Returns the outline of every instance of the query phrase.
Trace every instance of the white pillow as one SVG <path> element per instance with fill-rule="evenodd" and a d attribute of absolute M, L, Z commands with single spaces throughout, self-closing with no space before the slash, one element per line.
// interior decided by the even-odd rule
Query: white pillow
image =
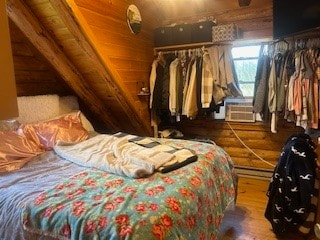
<path fill-rule="evenodd" d="M 17 97 L 18 102 L 19 116 L 16 120 L 20 123 L 33 123 L 42 121 L 52 119 L 64 114 L 79 110 L 79 106 L 78 101 L 76 96 L 64 96 L 60 97 L 54 94 L 55 95 L 47 95 L 27 96 Z M 88 131 L 95 131 L 92 125 L 82 112 L 80 115 L 83 127 Z"/>
<path fill-rule="evenodd" d="M 19 117 L 15 119 L 21 123 L 31 123 L 50 119 L 55 117 L 59 115 L 59 95 L 38 95 L 36 96 L 27 96 L 19 97 L 17 98 L 19 113 Z"/>

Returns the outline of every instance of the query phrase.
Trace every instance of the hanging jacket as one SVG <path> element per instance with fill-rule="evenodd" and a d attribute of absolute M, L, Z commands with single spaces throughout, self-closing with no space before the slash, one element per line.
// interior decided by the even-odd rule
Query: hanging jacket
<path fill-rule="evenodd" d="M 267 55 L 261 55 L 261 56 L 258 61 L 257 71 L 256 73 L 254 90 L 253 105 L 253 111 L 256 113 L 261 113 L 261 116 L 264 121 L 268 120 L 268 114 L 269 114 L 267 101 L 268 95 L 268 77 L 270 73 L 270 57 Z"/>
<path fill-rule="evenodd" d="M 270 221 L 273 230 L 275 234 L 282 234 L 293 228 L 296 228 L 304 222 L 310 211 L 311 199 L 314 193 L 316 161 L 317 156 L 314 150 L 315 145 L 308 134 L 294 134 L 288 139 L 283 148 L 277 165 L 274 171 L 268 188 L 267 195 L 269 197 L 265 213 L 265 217 Z"/>

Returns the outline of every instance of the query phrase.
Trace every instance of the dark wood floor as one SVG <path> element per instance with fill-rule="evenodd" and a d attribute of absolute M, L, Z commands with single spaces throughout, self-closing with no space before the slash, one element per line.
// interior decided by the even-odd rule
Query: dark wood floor
<path fill-rule="evenodd" d="M 269 185 L 269 181 L 251 178 L 245 178 L 239 177 L 238 195 L 237 202 L 235 209 L 227 211 L 223 219 L 218 240 L 303 240 L 304 238 L 296 234 L 291 234 L 278 239 L 272 231 L 269 221 L 264 216 L 265 209 L 267 202 L 266 192 Z M 315 237 L 310 239 L 316 239 Z"/>

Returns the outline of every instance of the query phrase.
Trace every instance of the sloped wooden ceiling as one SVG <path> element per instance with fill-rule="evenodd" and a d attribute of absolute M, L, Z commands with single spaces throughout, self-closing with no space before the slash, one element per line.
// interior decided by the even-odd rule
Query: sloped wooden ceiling
<path fill-rule="evenodd" d="M 122 82 L 118 72 L 113 69 L 108 57 L 102 56 L 98 49 L 98 44 L 91 32 L 77 6 L 74 1 L 40 0 L 31 0 L 27 1 L 13 0 L 7 0 L 7 12 L 10 19 L 21 31 L 29 40 L 38 51 L 47 59 L 61 77 L 83 102 L 86 102 L 88 107 L 98 116 L 102 119 L 105 124 L 107 129 L 114 132 L 119 131 L 123 131 L 145 135 L 151 132 L 149 120 L 145 113 L 141 113 L 141 103 L 134 100 Z"/>
<path fill-rule="evenodd" d="M 74 94 L 69 86 L 65 83 L 61 77 L 54 69 L 50 64 L 50 62 L 44 58 L 42 54 L 35 48 L 16 25 L 10 20 L 9 23 L 10 34 L 15 73 L 16 88 L 18 96 L 23 96 L 47 94 L 54 94 L 67 95 Z M 41 84 L 41 87 L 38 85 Z"/>

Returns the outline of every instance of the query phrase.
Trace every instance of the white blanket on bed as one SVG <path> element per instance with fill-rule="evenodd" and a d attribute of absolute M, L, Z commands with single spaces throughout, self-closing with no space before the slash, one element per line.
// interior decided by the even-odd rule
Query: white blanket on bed
<path fill-rule="evenodd" d="M 128 136 L 124 137 L 117 137 L 112 135 L 100 134 L 82 142 L 72 145 L 65 145 L 65 143 L 58 143 L 54 148 L 54 150 L 57 154 L 66 159 L 82 166 L 93 167 L 109 172 L 134 178 L 139 178 L 149 176 L 157 169 L 169 162 L 173 161 L 176 155 L 164 151 L 160 151 L 152 148 L 147 148 L 128 141 Z"/>

